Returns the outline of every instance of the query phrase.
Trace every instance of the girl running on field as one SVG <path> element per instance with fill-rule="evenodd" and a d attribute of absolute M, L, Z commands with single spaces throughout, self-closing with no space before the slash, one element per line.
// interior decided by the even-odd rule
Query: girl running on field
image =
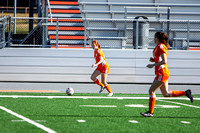
<path fill-rule="evenodd" d="M 109 66 L 106 60 L 98 42 L 97 41 L 93 41 L 92 43 L 92 47 L 94 50 L 94 57 L 96 61 L 96 63 L 91 66 L 94 67 L 92 68 L 97 67 L 96 69 L 91 76 L 91 80 L 93 80 L 97 85 L 101 86 L 101 88 L 99 92 L 100 94 L 104 89 L 105 87 L 108 92 L 109 92 L 107 96 L 113 96 L 113 94 L 111 90 L 109 85 L 108 85 L 106 81 L 108 73 L 109 73 Z M 97 76 L 100 75 L 101 73 L 101 83 L 97 78 Z"/>
<path fill-rule="evenodd" d="M 173 91 L 168 91 L 168 85 L 169 71 L 167 65 L 167 51 L 169 47 L 168 40 L 168 36 L 166 33 L 158 32 L 155 34 L 154 42 L 158 45 L 154 48 L 153 53 L 153 59 L 151 56 L 150 61 L 150 62 L 154 62 L 156 63 L 146 65 L 148 68 L 152 68 L 155 67 L 155 74 L 156 76 L 149 90 L 149 111 L 148 111 L 144 113 L 139 113 L 145 117 L 153 117 L 155 101 L 156 101 L 156 97 L 155 93 L 158 88 L 160 88 L 161 91 L 163 96 L 166 97 L 173 97 L 182 96 L 186 96 L 191 100 L 189 101 L 193 102 L 193 97 L 191 94 L 191 90 L 182 91 L 178 91 L 172 90 Z"/>

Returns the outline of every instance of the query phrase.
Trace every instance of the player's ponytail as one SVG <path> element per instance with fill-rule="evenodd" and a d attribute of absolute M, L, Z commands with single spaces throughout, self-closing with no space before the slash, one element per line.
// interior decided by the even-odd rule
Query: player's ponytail
<path fill-rule="evenodd" d="M 99 43 L 95 40 L 91 43 L 93 44 L 94 43 L 100 50 L 101 47 Z"/>
<path fill-rule="evenodd" d="M 168 37 L 167 33 L 157 32 L 155 33 L 155 37 L 157 37 L 158 41 L 164 44 L 165 44 L 165 45 L 168 49 L 170 46 L 168 42 L 169 41 L 169 37 Z"/>

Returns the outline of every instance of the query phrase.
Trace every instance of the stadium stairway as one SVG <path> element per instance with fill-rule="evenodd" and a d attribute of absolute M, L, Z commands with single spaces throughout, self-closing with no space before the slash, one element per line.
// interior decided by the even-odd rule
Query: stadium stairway
<path fill-rule="evenodd" d="M 51 8 L 52 18 L 58 18 L 59 22 L 58 31 L 58 48 L 84 48 L 84 27 L 80 11 L 79 6 L 78 0 L 50 0 L 50 4 Z M 56 19 L 53 19 L 52 22 L 51 26 L 48 26 L 48 36 L 50 40 L 51 49 L 52 48 L 56 48 Z M 48 17 L 50 17 L 50 10 L 48 10 Z M 51 22 L 51 18 L 47 21 L 50 23 Z M 59 18 L 63 18 L 61 19 L 60 20 Z"/>

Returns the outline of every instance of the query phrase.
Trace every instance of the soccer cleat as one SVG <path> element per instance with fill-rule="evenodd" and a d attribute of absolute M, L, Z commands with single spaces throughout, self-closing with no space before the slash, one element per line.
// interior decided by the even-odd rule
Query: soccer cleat
<path fill-rule="evenodd" d="M 100 91 L 99 92 L 99 93 L 104 92 L 102 91 L 106 88 L 105 87 L 101 87 Z"/>
<path fill-rule="evenodd" d="M 107 96 L 111 97 L 112 95 L 113 97 L 113 93 L 109 93 Z"/>
<path fill-rule="evenodd" d="M 139 113 L 143 116 L 146 117 L 153 117 L 153 114 L 152 114 L 148 111 L 144 113 Z"/>
<path fill-rule="evenodd" d="M 186 90 L 185 93 L 186 91 L 186 96 L 189 98 L 192 103 L 193 103 L 193 97 L 191 93 L 191 90 Z"/>

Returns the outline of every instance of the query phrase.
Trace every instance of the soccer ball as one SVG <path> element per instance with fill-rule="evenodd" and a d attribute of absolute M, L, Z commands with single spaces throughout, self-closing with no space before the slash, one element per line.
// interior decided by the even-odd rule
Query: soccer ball
<path fill-rule="evenodd" d="M 71 88 L 67 88 L 66 90 L 66 94 L 69 95 L 69 96 L 74 94 L 74 92 L 73 88 L 69 87 Z"/>

